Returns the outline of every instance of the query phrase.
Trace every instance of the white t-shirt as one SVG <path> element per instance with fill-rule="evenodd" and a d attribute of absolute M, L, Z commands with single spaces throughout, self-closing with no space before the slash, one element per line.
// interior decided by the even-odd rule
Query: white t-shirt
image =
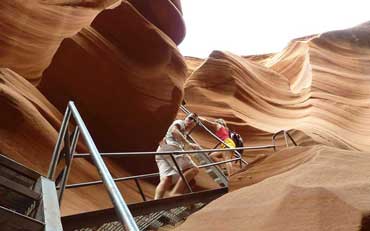
<path fill-rule="evenodd" d="M 178 141 L 175 138 L 172 133 L 173 129 L 177 126 L 178 129 L 179 127 L 179 131 L 185 136 L 187 135 L 187 132 L 185 130 L 185 122 L 182 120 L 175 120 L 171 125 L 168 130 L 165 136 L 165 140 L 167 144 L 179 146 L 181 149 L 183 145 Z"/>

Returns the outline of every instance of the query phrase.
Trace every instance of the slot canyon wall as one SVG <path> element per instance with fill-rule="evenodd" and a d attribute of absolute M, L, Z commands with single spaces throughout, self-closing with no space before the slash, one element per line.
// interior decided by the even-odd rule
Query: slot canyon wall
<path fill-rule="evenodd" d="M 149 4 L 145 1 L 30 1 L 28 5 L 21 1 L 1 1 L 0 6 L 0 28 L 3 33 L 0 39 L 1 90 L 1 121 L 3 125 L 0 130 L 0 152 L 44 174 L 46 173 L 66 105 L 69 100 L 74 101 L 86 123 L 101 152 L 147 150 L 155 150 L 158 143 L 175 116 L 183 96 L 183 86 L 186 76 L 186 64 L 176 45 L 181 42 L 185 35 L 185 28 L 179 1 L 160 0 Z M 63 214 L 68 214 L 111 206 L 102 186 L 67 190 L 63 206 Z M 129 175 L 133 171 L 142 174 L 157 171 L 153 158 L 141 159 L 127 158 L 118 160 L 107 160 L 112 174 L 117 177 Z M 84 182 L 99 179 L 95 167 L 85 160 L 75 160 L 69 183 Z M 135 184 L 129 182 L 118 184 L 128 202 L 140 200 Z M 149 198 L 153 193 L 153 185 L 144 182 L 144 190 Z M 81 150 L 87 150 L 80 144 Z"/>
<path fill-rule="evenodd" d="M 368 164 L 370 155 L 369 144 L 370 127 L 368 126 L 370 107 L 370 67 L 370 22 L 349 29 L 329 32 L 293 40 L 283 51 L 275 54 L 242 57 L 228 52 L 214 51 L 205 61 L 194 58 L 188 59 L 189 66 L 193 71 L 185 83 L 185 99 L 189 108 L 206 117 L 225 117 L 232 128 L 242 133 L 247 145 L 269 144 L 272 134 L 282 129 L 292 129 L 294 137 L 301 147 L 290 147 L 274 153 L 256 165 L 247 170 L 231 177 L 229 187 L 232 192 L 215 201 L 191 217 L 175 230 L 363 230 L 369 230 L 370 200 L 367 195 L 370 191 Z"/>
<path fill-rule="evenodd" d="M 290 130 L 300 147 L 281 148 L 248 170 L 232 176 L 230 180 L 230 192 L 195 214 L 177 229 L 182 230 L 242 230 L 247 227 L 252 230 L 365 230 L 369 228 L 370 190 L 368 163 L 370 156 L 369 140 L 370 136 L 370 22 L 345 30 L 333 31 L 292 40 L 284 50 L 277 53 L 252 56 L 241 56 L 225 51 L 214 51 L 205 59 L 182 56 L 177 47 L 185 37 L 185 25 L 179 0 L 158 0 L 154 1 L 134 0 L 127 1 L 105 0 L 94 1 L 66 0 L 37 1 L 3 0 L 0 4 L 0 111 L 0 153 L 10 157 L 41 173 L 46 174 L 67 101 L 74 100 L 100 151 L 105 152 L 154 150 L 174 118 L 184 116 L 178 110 L 183 98 L 191 110 L 206 118 L 223 117 L 232 129 L 241 133 L 247 146 L 271 144 L 271 134 L 283 129 Z M 109 199 L 101 186 L 66 191 L 62 209 L 64 215 L 110 207 Z M 157 171 L 153 157 L 143 158 L 106 159 L 113 176 L 120 177 L 135 173 L 142 174 Z M 88 160 L 79 159 L 74 161 L 69 184 L 99 179 L 95 168 Z M 118 184 L 127 202 L 140 201 L 140 196 L 133 181 Z M 212 140 L 198 128 L 193 134 L 204 147 L 212 147 Z M 143 182 L 145 194 L 150 198 L 153 194 L 153 182 Z M 86 148 L 80 143 L 77 151 L 85 152 Z"/>

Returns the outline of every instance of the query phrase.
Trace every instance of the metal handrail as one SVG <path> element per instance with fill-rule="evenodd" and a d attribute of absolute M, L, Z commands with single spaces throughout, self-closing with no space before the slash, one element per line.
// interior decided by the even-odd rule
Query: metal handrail
<path fill-rule="evenodd" d="M 105 185 L 109 195 L 116 210 L 117 216 L 122 223 L 127 226 L 129 230 L 136 231 L 140 231 L 129 209 L 112 177 L 103 160 L 88 130 L 77 109 L 71 100 L 68 104 L 66 111 L 58 137 L 57 143 L 55 147 L 52 159 L 48 173 L 48 178 L 53 179 L 55 172 L 59 159 L 63 140 L 66 134 L 68 129 L 68 125 L 71 115 L 72 115 L 91 154 L 91 156 Z"/>
<path fill-rule="evenodd" d="M 158 177 L 159 175 L 159 173 L 151 173 L 149 174 L 145 174 L 133 176 L 124 177 L 116 178 L 112 179 L 116 182 L 131 180 L 146 179 L 144 178 Z M 67 185 L 65 185 L 65 188 L 73 188 L 90 186 L 100 184 L 104 182 L 102 180 L 98 180 L 96 181 L 92 181 L 88 182 L 78 183 Z M 227 160 L 211 163 L 202 165 L 198 165 L 197 168 L 205 168 L 213 166 L 222 164 L 239 160 L 238 158 L 234 158 L 234 159 Z M 57 187 L 58 190 L 61 187 Z"/>
<path fill-rule="evenodd" d="M 229 181 L 228 177 L 225 174 L 218 165 L 208 166 L 211 168 L 209 168 L 220 181 L 219 184 L 223 186 L 227 186 Z M 211 153 L 199 153 L 198 157 L 201 159 L 200 164 L 203 161 L 207 162 L 207 164 L 214 162 L 209 155 Z M 200 147 L 200 145 L 189 133 L 188 136 L 189 140 L 194 143 Z M 216 149 L 220 144 L 219 142 L 213 149 Z M 200 166 L 197 167 L 200 168 Z M 195 127 L 192 129 L 193 130 Z"/>
<path fill-rule="evenodd" d="M 129 180 L 142 179 L 154 177 L 158 177 L 159 175 L 159 173 L 149 173 L 151 174 L 147 174 L 132 176 L 116 178 L 112 179 L 116 182 L 125 181 Z M 90 186 L 100 184 L 104 182 L 101 180 L 97 180 L 99 181 L 92 181 L 88 182 L 78 183 L 67 185 L 66 184 L 65 188 L 73 188 Z"/>
<path fill-rule="evenodd" d="M 143 179 L 148 178 L 155 177 L 159 176 L 159 173 L 149 173 L 151 174 L 147 174 L 132 176 L 116 178 L 112 179 L 116 182 L 131 180 Z M 92 181 L 88 182 L 78 183 L 67 185 L 65 185 L 65 188 L 73 188 L 90 186 L 100 184 L 104 182 L 101 180 L 97 180 L 99 181 Z M 198 165 L 197 168 L 205 168 L 213 166 L 222 164 L 239 160 L 239 158 L 235 158 L 233 159 L 227 160 L 211 163 L 202 165 Z M 58 190 L 61 187 L 57 187 Z"/>
<path fill-rule="evenodd" d="M 101 153 L 102 158 L 103 157 L 117 157 L 130 156 L 134 157 L 138 156 L 155 155 L 168 155 L 172 154 L 176 155 L 187 154 L 195 154 L 199 153 L 216 152 L 227 152 L 235 150 L 259 150 L 272 148 L 275 146 L 271 145 L 266 145 L 264 146 L 256 146 L 246 147 L 248 146 L 235 148 L 213 149 L 209 149 L 193 150 L 175 151 L 149 152 L 125 152 L 105 153 Z M 74 154 L 74 158 L 86 158 L 90 157 L 90 153 L 81 153 L 77 154 Z"/>
<path fill-rule="evenodd" d="M 205 149 L 199 150 L 177 151 L 150 152 L 137 152 L 115 153 L 101 153 L 100 155 L 103 157 L 119 157 L 130 156 L 130 157 L 134 156 L 151 155 L 169 155 L 192 154 L 205 153 L 217 151 L 224 152 L 230 151 L 230 149 Z M 139 179 L 152 177 L 159 176 L 159 173 L 151 173 L 153 174 L 148 174 L 124 177 L 112 179 L 116 182 L 130 180 L 135 180 Z M 200 168 L 205 168 L 213 166 L 220 165 L 226 163 L 240 160 L 240 157 L 231 159 L 202 165 L 195 165 L 195 167 Z M 65 188 L 72 188 L 89 186 L 104 183 L 101 181 L 90 181 L 92 182 L 75 183 L 77 184 L 66 185 Z M 249 149 L 247 150 L 261 149 L 272 148 L 271 144 L 270 146 L 264 146 L 246 147 L 234 148 L 237 150 L 242 150 Z M 74 154 L 74 158 L 89 158 L 92 156 L 88 153 L 81 154 Z M 183 179 L 188 188 L 190 192 L 192 192 L 191 188 L 186 179 Z M 173 157 L 173 160 L 179 172 L 180 171 L 176 161 Z"/>
<path fill-rule="evenodd" d="M 62 180 L 60 189 L 58 197 L 59 197 L 59 204 L 61 204 L 61 203 L 65 189 L 65 187 L 67 183 L 67 179 L 70 173 L 72 164 L 73 156 L 73 152 L 74 154 L 77 145 L 77 141 L 79 137 L 80 133 L 80 130 L 78 126 L 77 126 L 74 131 L 72 137 L 71 145 L 68 150 L 69 158 L 67 158 L 68 162 L 67 160 L 66 166 L 63 172 Z"/>
<path fill-rule="evenodd" d="M 229 147 L 230 148 L 228 144 L 227 144 L 217 136 L 209 129 L 200 121 L 198 121 L 198 125 L 200 126 L 215 139 L 221 143 L 225 145 L 225 147 Z M 234 154 L 241 159 L 239 159 L 239 160 L 246 165 L 250 164 L 246 161 L 242 159 L 242 155 L 237 150 L 233 150 Z M 180 105 L 180 109 L 186 114 L 190 114 L 191 113 L 184 105 Z"/>
<path fill-rule="evenodd" d="M 295 146 L 297 146 L 297 144 L 293 138 L 289 133 L 289 131 L 285 130 L 281 130 L 277 132 L 272 136 L 272 142 L 274 147 L 274 151 L 276 151 L 276 139 L 277 135 L 281 134 L 282 133 L 284 134 L 284 138 L 286 145 L 286 147 L 289 147 L 288 138 L 290 139 Z"/>
<path fill-rule="evenodd" d="M 287 134 L 289 138 L 296 147 L 297 145 L 297 144 L 293 138 L 290 134 L 289 131 L 286 131 L 286 135 Z"/>
<path fill-rule="evenodd" d="M 137 180 L 152 177 L 157 177 L 160 173 L 155 173 L 133 176 L 117 178 L 113 179 L 103 160 L 103 157 L 113 157 L 157 155 L 170 155 L 179 173 L 191 193 L 191 188 L 178 165 L 173 155 L 189 154 L 189 155 L 202 153 L 219 152 L 225 152 L 234 151 L 236 158 L 227 160 L 195 166 L 199 168 L 205 168 L 230 162 L 237 161 L 241 161 L 248 166 L 248 162 L 244 161 L 238 150 L 250 150 L 267 149 L 272 148 L 276 150 L 275 140 L 277 135 L 283 132 L 288 147 L 288 138 L 292 141 L 294 145 L 298 145 L 287 131 L 282 130 L 274 134 L 272 138 L 273 145 L 231 148 L 214 134 L 204 125 L 199 123 L 207 132 L 220 142 L 218 144 L 223 143 L 227 148 L 217 149 L 216 147 L 212 149 L 173 151 L 151 152 L 132 152 L 110 153 L 99 153 L 86 126 L 73 102 L 71 100 L 68 104 L 58 137 L 57 143 L 54 149 L 53 156 L 48 173 L 49 178 L 53 180 L 62 149 L 62 144 L 64 141 L 65 150 L 66 166 L 62 172 L 61 186 L 58 186 L 59 192 L 59 199 L 61 203 L 63 193 L 66 188 L 72 188 L 88 186 L 104 183 L 107 189 L 115 208 L 120 221 L 128 226 L 129 230 L 139 230 L 133 217 L 119 191 L 115 182 L 130 180 L 134 179 L 145 202 L 145 197 Z M 98 170 L 102 180 L 67 185 L 66 183 L 70 170 L 73 158 L 92 158 Z M 74 154 L 80 131 L 90 152 L 88 153 Z M 77 124 L 74 132 L 72 140 L 69 140 L 69 135 L 68 126 L 71 115 Z M 181 106 L 185 113 L 190 113 L 185 107 Z"/>

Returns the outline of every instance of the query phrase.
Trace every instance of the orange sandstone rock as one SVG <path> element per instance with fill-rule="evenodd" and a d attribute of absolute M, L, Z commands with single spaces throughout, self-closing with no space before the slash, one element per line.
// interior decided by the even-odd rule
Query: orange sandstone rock
<path fill-rule="evenodd" d="M 177 230 L 267 230 L 361 230 L 368 229 L 369 220 L 368 215 L 370 208 L 370 201 L 367 196 L 370 192 L 368 164 L 370 160 L 370 154 L 363 152 L 347 151 L 320 145 L 308 147 L 297 147 L 279 152 L 265 160 L 260 166 L 250 169 L 250 173 L 246 173 L 242 177 L 247 182 L 264 180 L 258 183 L 232 192 L 214 201 L 204 208 L 187 219 Z M 276 175 L 266 179 L 267 175 L 272 173 Z"/>
<path fill-rule="evenodd" d="M 88 26 L 99 12 L 119 0 L 112 0 L 87 1 L 77 0 L 45 0 L 40 1 L 32 0 L 28 1 L 14 0 L 4 0 L 0 2 L 0 28 L 1 32 L 0 41 L 0 61 L 1 67 L 6 67 L 11 69 L 18 73 L 31 82 L 36 85 L 40 80 L 43 72 L 48 66 L 63 39 L 74 35 L 84 27 Z"/>
<path fill-rule="evenodd" d="M 185 99 L 191 109 L 205 116 L 226 118 L 228 122 L 237 126 L 247 126 L 270 133 L 283 129 L 295 129 L 303 132 L 319 143 L 346 149 L 351 149 L 369 151 L 370 147 L 367 141 L 370 134 L 370 128 L 367 124 L 369 112 L 369 100 L 370 96 L 368 90 L 370 83 L 369 79 L 370 47 L 369 43 L 370 31 L 370 24 L 366 23 L 348 30 L 329 32 L 319 35 L 294 41 L 282 52 L 259 59 L 238 56 L 227 52 L 214 51 L 207 60 L 192 73 L 186 83 L 185 90 Z"/>
<path fill-rule="evenodd" d="M 186 75 L 186 68 L 183 58 L 170 38 L 143 17 L 130 3 L 125 2 L 114 9 L 105 11 L 96 18 L 91 27 L 87 27 L 71 39 L 66 39 L 58 50 L 49 68 L 45 71 L 44 76 L 39 88 L 44 95 L 60 110 L 64 110 L 68 100 L 74 100 L 89 128 L 92 135 L 101 151 L 111 152 L 143 150 L 155 150 L 177 112 L 178 108 L 183 96 L 183 86 Z M 143 171 L 157 171 L 153 157 L 147 158 L 131 158 L 121 159 L 121 163 L 126 165 L 127 170 L 143 173 Z"/>

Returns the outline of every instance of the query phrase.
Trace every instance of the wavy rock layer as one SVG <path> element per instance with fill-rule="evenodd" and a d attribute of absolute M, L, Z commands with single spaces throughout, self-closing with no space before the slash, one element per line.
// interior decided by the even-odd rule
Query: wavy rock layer
<path fill-rule="evenodd" d="M 221 117 L 226 119 L 231 128 L 241 133 L 248 145 L 270 144 L 271 134 L 282 129 L 293 129 L 292 134 L 301 145 L 325 144 L 286 149 L 271 155 L 254 167 L 233 177 L 229 186 L 234 191 L 192 216 L 179 230 L 216 230 L 321 230 L 326 229 L 349 230 L 368 229 L 370 210 L 368 172 L 370 128 L 369 124 L 370 22 L 348 30 L 337 31 L 295 39 L 281 53 L 242 57 L 226 52 L 213 52 L 207 60 L 189 58 L 186 65 L 176 46 L 184 39 L 185 29 L 179 1 L 159 0 L 154 3 L 140 0 L 121 1 L 109 0 L 96 1 L 68 0 L 30 1 L 26 2 L 5 0 L 0 2 L 0 28 L 3 33 L 0 37 L 0 66 L 11 69 L 0 69 L 0 106 L 1 110 L 0 151 L 42 173 L 46 172 L 62 116 L 59 111 L 64 111 L 68 100 L 74 99 L 101 151 L 154 150 L 177 112 L 184 95 L 184 84 L 186 77 L 185 98 L 190 109 L 207 118 Z M 109 207 L 109 200 L 102 186 L 67 190 L 62 213 L 69 214 Z M 156 171 L 153 158 L 140 159 L 107 160 L 113 175 L 119 177 L 128 175 L 128 172 L 147 173 Z M 88 160 L 75 160 L 69 184 L 97 180 L 99 175 Z M 119 185 L 127 202 L 140 200 L 133 182 Z M 199 128 L 193 133 L 205 147 L 212 147 L 215 143 Z M 153 193 L 153 186 L 144 182 L 145 193 L 150 197 Z M 36 84 L 42 81 L 38 89 L 24 79 Z M 105 8 L 115 8 L 101 13 Z M 80 144 L 80 152 L 85 148 Z"/>
<path fill-rule="evenodd" d="M 204 116 L 225 118 L 233 125 L 240 126 L 241 131 L 243 126 L 249 126 L 256 129 L 272 133 L 282 129 L 294 129 L 302 131 L 317 142 L 340 148 L 369 151 L 370 147 L 368 143 L 370 133 L 369 118 L 369 102 L 370 96 L 368 91 L 370 83 L 369 79 L 370 47 L 369 43 L 370 31 L 370 22 L 351 29 L 325 33 L 321 35 L 293 41 L 285 50 L 277 54 L 256 58 L 241 57 L 225 52 L 213 52 L 203 64 L 191 74 L 186 84 L 185 97 L 188 104 L 193 110 Z"/>
<path fill-rule="evenodd" d="M 1 67 L 6 67 L 11 69 L 18 73 L 28 80 L 35 84 L 39 82 L 43 72 L 50 63 L 52 58 L 63 39 L 74 35 L 84 27 L 89 25 L 97 14 L 106 7 L 119 0 L 105 0 L 87 3 L 87 1 L 78 0 L 74 1 L 60 1 L 62 0 L 38 1 L 4 0 L 0 2 L 0 29 L 2 33 L 0 37 L 0 61 Z"/>
<path fill-rule="evenodd" d="M 43 95 L 25 79 L 9 69 L 0 68 L 0 103 L 1 112 L 0 121 L 1 125 L 0 134 L 1 139 L 0 146 L 0 152 L 20 161 L 30 167 L 39 171 L 43 171 L 47 169 L 49 160 L 57 135 L 55 128 L 60 126 L 61 115 L 55 107 L 51 105 Z"/>
<path fill-rule="evenodd" d="M 186 66 L 174 42 L 179 43 L 185 34 L 185 30 L 179 1 L 158 1 L 158 5 L 152 4 L 142 5 L 139 1 L 132 1 L 138 8 L 141 4 L 140 13 L 130 2 L 110 1 L 81 1 L 56 0 L 52 1 L 1 1 L 0 29 L 3 33 L 0 37 L 0 66 L 9 67 L 18 73 L 5 69 L 0 71 L 1 105 L 0 152 L 44 174 L 47 170 L 61 121 L 68 100 L 74 100 L 89 128 L 101 151 L 155 150 L 158 142 L 177 113 L 178 106 L 183 96 L 183 86 L 186 74 Z M 103 186 L 67 190 L 62 209 L 64 214 L 69 214 L 111 207 Z M 153 158 L 139 161 L 130 159 L 107 161 L 112 174 L 117 178 L 129 175 L 128 170 L 142 174 L 146 173 L 157 172 Z M 69 183 L 85 182 L 99 179 L 94 166 L 87 160 L 75 160 Z M 127 202 L 140 201 L 140 196 L 134 182 L 118 184 Z M 153 185 L 143 182 L 142 186 L 149 199 L 153 193 Z M 24 79 L 36 84 L 41 80 L 38 90 Z M 104 11 L 94 20 L 95 16 L 107 7 L 114 9 Z M 80 143 L 80 152 L 87 152 Z"/>
<path fill-rule="evenodd" d="M 154 1 L 138 0 L 129 0 L 130 3 L 148 20 L 162 31 L 168 35 L 176 44 L 180 44 L 185 36 L 185 23 L 182 17 L 181 5 L 180 0 L 158 0 Z"/>
<path fill-rule="evenodd" d="M 116 8 L 102 13 L 94 20 L 92 27 L 84 28 L 80 33 L 62 43 L 51 64 L 45 73 L 40 89 L 59 110 L 64 110 L 68 100 L 74 100 L 89 128 L 101 151 L 110 152 L 144 150 L 155 150 L 158 143 L 176 114 L 183 95 L 183 88 L 186 72 L 186 66 L 174 43 L 168 37 L 149 22 L 129 3 L 123 3 Z M 140 160 L 132 158 L 121 161 L 129 170 L 142 173 L 144 171 L 157 170 L 154 164 L 153 158 L 145 159 L 141 158 L 139 167 L 136 163 Z"/>
<path fill-rule="evenodd" d="M 197 68 L 198 59 L 188 59 L 187 64 L 193 71 L 187 81 L 185 88 L 185 98 L 189 108 L 208 118 L 224 117 L 232 129 L 239 131 L 246 141 L 246 145 L 270 144 L 269 138 L 271 134 L 282 129 L 294 129 L 293 137 L 302 145 L 325 144 L 306 147 L 291 148 L 274 153 L 254 167 L 233 176 L 230 182 L 231 193 L 217 200 L 187 220 L 178 230 L 305 230 L 365 230 L 369 228 L 370 200 L 366 199 L 370 189 L 366 167 L 369 160 L 369 144 L 370 128 L 368 124 L 370 111 L 370 96 L 368 91 L 370 83 L 370 22 L 351 29 L 326 33 L 293 40 L 284 51 L 274 54 L 242 57 L 226 52 L 215 51 Z M 203 139 L 206 146 L 212 147 L 210 139 Z M 197 131 L 196 136 L 205 137 L 203 132 Z"/>
<path fill-rule="evenodd" d="M 0 121 L 2 125 L 0 131 L 1 142 L 0 143 L 0 153 L 9 156 L 13 159 L 39 172 L 44 175 L 46 175 L 54 146 L 57 138 L 57 134 L 62 116 L 36 88 L 25 79 L 9 69 L 0 69 L 0 102 L 1 114 Z M 88 211 L 110 207 L 110 200 L 102 185 L 97 187 L 88 187 L 79 189 L 67 190 L 63 204 L 63 214 L 70 214 L 84 211 Z M 78 183 L 97 180 L 100 179 L 95 167 L 88 161 L 79 159 L 75 159 L 73 165 L 72 171 L 68 183 Z M 119 187 L 128 202 L 141 201 L 136 186 L 134 182 L 120 183 Z M 128 176 L 127 172 L 108 161 L 110 167 L 111 173 L 117 177 Z M 153 187 L 145 182 L 143 186 L 145 193 L 149 198 L 153 193 Z M 80 145 L 80 151 L 87 151 Z"/>
<path fill-rule="evenodd" d="M 176 230 L 300 230 L 359 230 L 361 226 L 363 230 L 367 230 L 369 222 L 370 202 L 368 195 L 370 191 L 368 164 L 370 160 L 370 153 L 347 151 L 324 146 L 318 145 L 310 147 L 298 147 L 279 152 L 265 160 L 264 163 L 251 169 L 246 179 L 250 185 L 265 178 L 265 180 L 257 184 L 234 191 L 213 202 L 205 208 L 191 217 Z M 267 179 L 266 172 L 280 175 Z"/>

